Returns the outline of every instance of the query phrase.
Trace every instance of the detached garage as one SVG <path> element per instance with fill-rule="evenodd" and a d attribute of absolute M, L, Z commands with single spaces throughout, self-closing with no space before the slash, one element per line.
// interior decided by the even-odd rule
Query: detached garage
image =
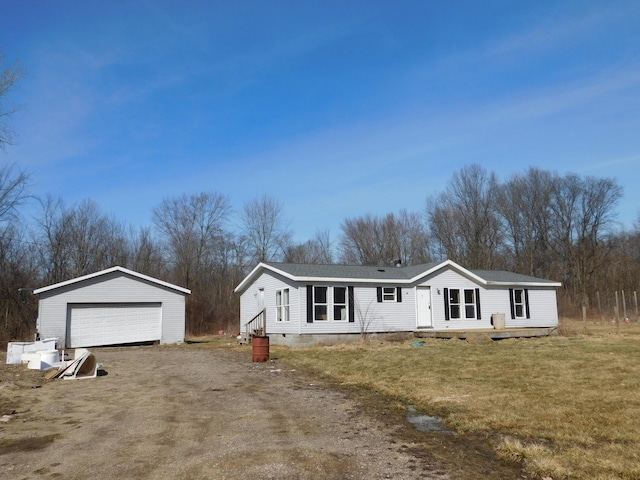
<path fill-rule="evenodd" d="M 176 343 L 184 340 L 185 324 L 185 296 L 190 294 L 190 290 L 117 266 L 99 272 L 34 290 L 34 294 L 39 295 L 39 313 L 36 330 L 41 338 L 57 338 L 59 347 L 70 348 L 89 347 L 147 342 Z"/>

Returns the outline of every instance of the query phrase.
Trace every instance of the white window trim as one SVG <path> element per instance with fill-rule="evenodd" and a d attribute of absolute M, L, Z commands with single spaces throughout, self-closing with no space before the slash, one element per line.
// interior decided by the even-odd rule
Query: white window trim
<path fill-rule="evenodd" d="M 461 309 L 464 304 L 460 302 L 461 298 L 460 297 L 460 293 L 461 289 L 457 288 L 451 289 L 450 287 L 449 292 L 449 320 L 458 320 L 463 319 Z M 451 296 L 454 291 L 457 291 L 458 301 L 457 303 L 452 302 Z M 457 306 L 458 312 L 458 316 L 456 317 L 453 316 L 453 308 Z"/>
<path fill-rule="evenodd" d="M 476 304 L 476 297 L 475 299 L 476 294 L 475 289 L 463 289 L 463 294 L 464 316 L 465 319 L 477 319 Z M 472 294 L 472 302 L 468 303 L 466 301 L 466 292 L 471 290 Z M 474 313 L 472 317 L 467 316 L 467 307 L 470 306 L 474 309 L 473 310 Z"/>
<path fill-rule="evenodd" d="M 397 301 L 397 287 L 383 286 L 382 289 L 382 303 L 396 303 Z M 386 296 L 392 296 L 392 298 L 387 299 Z M 384 290 L 391 290 L 391 292 L 387 292 Z"/>
<path fill-rule="evenodd" d="M 276 322 L 290 322 L 290 288 L 286 287 L 287 288 L 276 289 Z M 278 304 L 278 297 L 280 299 L 281 304 Z M 285 298 L 285 290 L 286 292 L 286 302 L 284 302 Z"/>
<path fill-rule="evenodd" d="M 525 293 L 525 289 L 513 289 L 513 296 L 514 314 L 515 318 L 519 319 L 526 318 L 526 310 Z M 517 300 L 517 292 L 520 292 L 521 300 L 519 303 Z M 521 309 L 521 315 L 518 315 L 518 307 L 522 308 Z"/>
<path fill-rule="evenodd" d="M 349 288 L 345 285 L 336 285 L 332 286 L 326 285 L 313 285 L 313 299 L 312 303 L 313 319 L 314 322 L 333 322 L 344 323 L 349 322 Z M 317 303 L 315 298 L 316 292 L 316 288 L 326 288 L 326 303 Z M 345 291 L 345 303 L 335 303 L 335 288 L 343 288 Z M 327 315 L 327 319 L 317 319 L 315 314 L 316 310 L 316 306 L 326 306 Z M 345 318 L 336 320 L 334 316 L 334 306 L 342 306 L 345 310 Z"/>
<path fill-rule="evenodd" d="M 332 320 L 341 323 L 348 322 L 349 318 L 349 290 L 347 286 L 337 285 L 332 287 L 331 292 L 332 290 Z M 344 293 L 345 303 L 335 303 L 335 289 L 337 288 L 344 289 Z M 344 312 L 345 314 L 343 319 L 335 319 L 335 307 L 339 306 L 344 308 Z"/>
<path fill-rule="evenodd" d="M 314 322 L 324 322 L 329 321 L 329 317 L 330 307 L 331 304 L 329 300 L 329 286 L 321 285 L 313 285 L 313 318 Z M 326 295 L 325 303 L 320 303 L 316 302 L 316 288 L 325 288 L 326 290 L 325 297 Z M 326 318 L 320 319 L 316 318 L 316 306 L 326 306 Z"/>

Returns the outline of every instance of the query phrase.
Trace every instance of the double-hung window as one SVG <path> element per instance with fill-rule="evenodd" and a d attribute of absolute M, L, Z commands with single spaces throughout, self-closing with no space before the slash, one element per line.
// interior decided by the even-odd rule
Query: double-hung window
<path fill-rule="evenodd" d="M 464 298 L 465 318 L 471 318 L 476 319 L 476 306 L 475 289 L 464 289 Z"/>
<path fill-rule="evenodd" d="M 289 288 L 287 288 L 276 290 L 276 322 L 288 322 L 290 319 L 290 310 L 289 295 L 290 291 Z"/>
<path fill-rule="evenodd" d="M 333 287 L 333 320 L 338 321 L 345 321 L 348 319 L 347 312 L 348 305 L 347 300 L 347 287 Z"/>
<path fill-rule="evenodd" d="M 479 289 L 452 289 L 444 288 L 445 314 L 445 320 L 462 319 L 460 318 L 471 319 L 481 319 Z"/>
<path fill-rule="evenodd" d="M 511 319 L 521 318 L 530 318 L 528 291 L 527 289 L 510 289 Z"/>
<path fill-rule="evenodd" d="M 315 286 L 313 290 L 314 318 L 315 321 L 324 321 L 328 320 L 328 297 L 327 295 L 328 287 L 324 286 Z"/>
<path fill-rule="evenodd" d="M 330 321 L 347 322 L 351 323 L 355 321 L 355 312 L 353 286 L 323 286 L 307 285 L 307 323 Z"/>
<path fill-rule="evenodd" d="M 460 289 L 449 289 L 449 315 L 450 319 L 460 319 Z"/>

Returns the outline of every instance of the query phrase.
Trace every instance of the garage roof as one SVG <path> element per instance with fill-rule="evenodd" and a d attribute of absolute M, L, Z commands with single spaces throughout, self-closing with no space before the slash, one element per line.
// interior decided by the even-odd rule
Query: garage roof
<path fill-rule="evenodd" d="M 33 291 L 34 294 L 38 294 L 87 280 L 114 272 L 119 272 L 131 276 L 175 290 L 186 294 L 190 294 L 191 290 L 142 274 L 119 266 L 115 266 L 104 270 L 55 284 L 37 289 Z"/>

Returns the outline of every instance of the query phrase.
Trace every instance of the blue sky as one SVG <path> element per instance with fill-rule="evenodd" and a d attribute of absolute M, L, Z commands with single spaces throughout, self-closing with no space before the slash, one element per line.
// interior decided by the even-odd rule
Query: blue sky
<path fill-rule="evenodd" d="M 640 3 L 635 1 L 282 1 L 0 1 L 0 44 L 8 61 L 19 60 L 27 75 L 11 94 L 11 101 L 26 106 L 10 120 L 19 142 L 0 153 L 0 162 L 14 162 L 32 174 L 33 194 L 61 196 L 70 204 L 89 197 L 121 221 L 140 226 L 151 225 L 151 210 L 166 197 L 210 191 L 228 194 L 235 209 L 261 194 L 280 200 L 298 242 L 326 229 L 336 238 L 343 219 L 369 213 L 381 215 L 401 209 L 424 212 L 426 196 L 442 191 L 456 170 L 475 162 L 505 179 L 532 166 L 555 172 L 614 178 L 625 188 L 618 219 L 629 229 L 640 213 Z"/>

